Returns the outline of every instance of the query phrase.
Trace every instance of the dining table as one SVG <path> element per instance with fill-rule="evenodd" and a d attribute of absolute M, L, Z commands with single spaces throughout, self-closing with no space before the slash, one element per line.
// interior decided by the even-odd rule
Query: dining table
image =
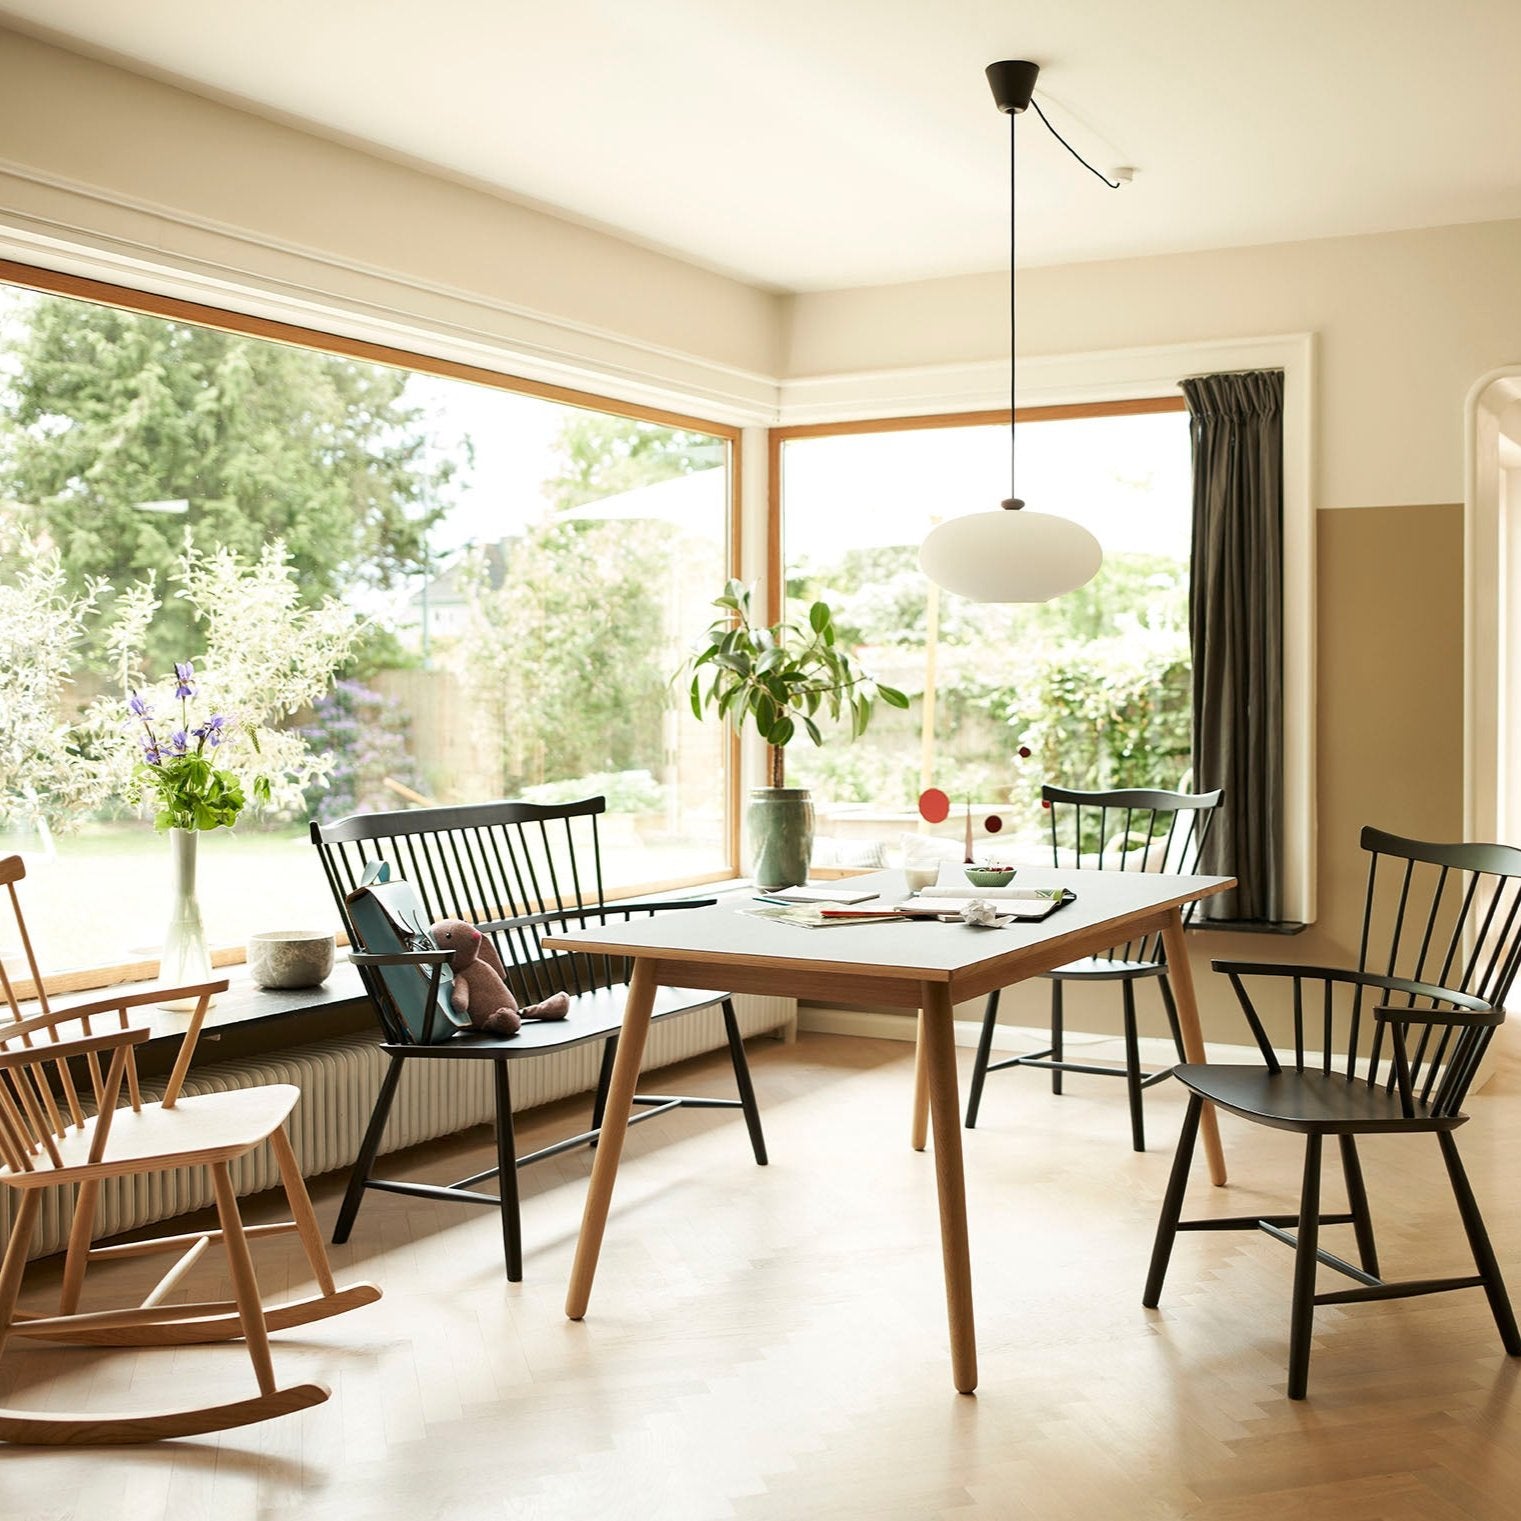
<path fill-rule="evenodd" d="M 917 1012 L 917 1049 L 910 1140 L 923 1147 L 927 1122 L 932 1131 L 953 1385 L 967 1395 L 977 1386 L 977 1356 L 955 1045 L 954 1007 L 1074 961 L 1151 934 L 1161 933 L 1185 1054 L 1191 1063 L 1205 1060 L 1184 924 L 1189 905 L 1235 886 L 1233 877 L 1051 868 L 1020 868 L 1020 889 L 1068 889 L 1075 896 L 1042 920 L 991 927 L 935 918 L 837 919 L 816 926 L 761 916 L 752 892 L 729 893 L 713 905 L 644 919 L 608 922 L 545 935 L 544 945 L 555 951 L 627 958 L 631 966 L 625 1012 L 566 1298 L 566 1314 L 574 1321 L 586 1315 L 629 1120 L 657 986 L 698 987 Z M 889 871 L 848 879 L 851 889 L 876 893 L 884 909 L 909 897 L 903 872 Z M 1227 1171 L 1213 1112 L 1206 1105 L 1201 1133 L 1211 1180 L 1223 1186 Z"/>

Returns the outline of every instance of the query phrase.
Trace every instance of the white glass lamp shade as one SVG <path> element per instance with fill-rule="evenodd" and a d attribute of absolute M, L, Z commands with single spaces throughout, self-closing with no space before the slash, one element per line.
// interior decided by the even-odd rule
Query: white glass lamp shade
<path fill-rule="evenodd" d="M 1103 563 L 1100 542 L 1087 529 L 1069 519 L 1025 510 L 1001 510 L 956 517 L 934 527 L 921 546 L 919 560 L 924 574 L 946 590 L 978 602 L 1042 602 L 1071 591 L 1090 581 Z"/>

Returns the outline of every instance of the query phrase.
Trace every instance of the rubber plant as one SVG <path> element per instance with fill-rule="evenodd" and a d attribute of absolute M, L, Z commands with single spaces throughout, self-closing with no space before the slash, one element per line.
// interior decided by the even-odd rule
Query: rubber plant
<path fill-rule="evenodd" d="M 678 675 L 678 679 L 690 671 L 690 704 L 699 720 L 712 711 L 741 731 L 748 719 L 768 745 L 768 786 L 783 787 L 785 747 L 803 733 L 817 746 L 825 741 L 817 719 L 836 721 L 848 716 L 851 740 L 866 733 L 877 700 L 896 708 L 907 708 L 910 700 L 900 691 L 877 681 L 861 670 L 841 645 L 831 608 L 821 600 L 811 603 L 806 626 L 785 621 L 769 626 L 752 620 L 750 587 L 731 579 L 712 604 L 721 610 Z"/>

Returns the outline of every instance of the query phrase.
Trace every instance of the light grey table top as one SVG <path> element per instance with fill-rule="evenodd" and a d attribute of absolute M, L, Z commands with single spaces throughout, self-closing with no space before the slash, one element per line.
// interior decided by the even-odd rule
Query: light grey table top
<path fill-rule="evenodd" d="M 1071 887 L 1077 898 L 1042 921 L 994 929 L 927 921 L 843 923 L 815 929 L 774 921 L 745 912 L 758 906 L 749 895 L 703 908 L 548 935 L 544 943 L 555 949 L 591 951 L 717 965 L 763 962 L 819 971 L 836 970 L 925 981 L 952 981 L 957 974 L 992 963 L 1016 964 L 1034 956 L 1051 965 L 1054 952 L 1071 943 L 1077 956 L 1126 940 L 1138 924 L 1184 904 L 1229 889 L 1234 878 L 1052 868 L 1021 868 L 1013 886 L 1033 888 Z M 850 879 L 850 885 L 876 889 L 887 904 L 909 896 L 902 872 L 887 871 Z"/>

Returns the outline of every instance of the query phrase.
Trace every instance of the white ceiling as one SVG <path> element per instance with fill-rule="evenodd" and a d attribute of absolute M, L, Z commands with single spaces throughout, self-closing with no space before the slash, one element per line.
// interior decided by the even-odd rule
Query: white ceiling
<path fill-rule="evenodd" d="M 186 0 L 0 0 L 0 12 L 31 32 L 478 184 L 774 288 L 802 290 L 887 282 L 1007 267 L 1007 130 L 981 75 L 989 60 L 1028 56 L 1043 65 L 1036 95 L 1062 133 L 1101 167 L 1137 165 L 1135 183 L 1112 193 L 1067 155 L 1030 113 L 1019 121 L 1020 264 L 1050 264 L 1521 216 L 1521 4 L 1516 0 L 733 0 L 264 0 L 242 6 Z"/>

